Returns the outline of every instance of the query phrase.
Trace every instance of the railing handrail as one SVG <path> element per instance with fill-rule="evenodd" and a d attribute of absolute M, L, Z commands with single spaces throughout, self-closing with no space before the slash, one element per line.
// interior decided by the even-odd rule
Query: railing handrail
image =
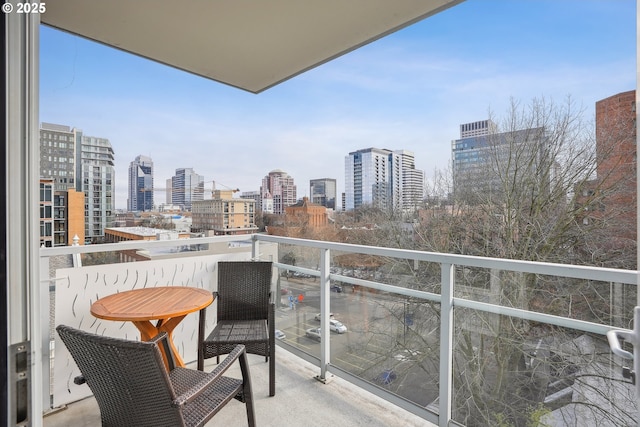
<path fill-rule="evenodd" d="M 422 251 L 381 247 L 276 236 L 261 234 L 247 234 L 242 235 L 203 237 L 187 239 L 148 241 L 139 240 L 95 245 L 75 246 L 66 246 L 40 249 L 40 257 L 63 255 L 102 252 L 136 249 L 144 249 L 227 242 L 244 242 L 259 241 L 289 244 L 314 248 L 406 259 L 443 264 L 452 264 L 462 266 L 485 268 L 490 268 L 520 272 L 619 283 L 631 285 L 637 285 L 639 271 L 590 266 L 507 259 Z"/>
<path fill-rule="evenodd" d="M 327 249 L 348 252 L 407 259 L 444 264 L 451 264 L 463 266 L 486 268 L 491 268 L 521 272 L 558 276 L 635 285 L 637 284 L 638 271 L 589 266 L 496 258 L 422 251 L 379 247 L 342 243 L 275 236 L 261 234 L 257 234 L 253 237 L 259 241 L 278 243 L 286 243 L 315 248 Z"/>
<path fill-rule="evenodd" d="M 72 246 L 48 247 L 40 248 L 40 256 L 43 257 L 76 254 L 94 253 L 136 249 L 147 249 L 165 247 L 174 247 L 213 243 L 234 242 L 242 242 L 251 243 L 253 235 L 248 234 L 246 235 L 225 236 L 203 237 L 185 239 L 163 240 L 136 240 L 113 243 Z"/>

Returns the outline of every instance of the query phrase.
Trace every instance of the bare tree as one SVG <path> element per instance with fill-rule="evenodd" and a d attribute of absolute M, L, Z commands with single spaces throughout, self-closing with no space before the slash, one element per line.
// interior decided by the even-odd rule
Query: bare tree
<path fill-rule="evenodd" d="M 605 244 L 613 229 L 619 229 L 625 213 L 612 208 L 606 210 L 606 215 L 590 215 L 584 213 L 599 212 L 629 183 L 621 176 L 597 177 L 598 164 L 614 157 L 622 135 L 618 132 L 607 135 L 607 144 L 596 144 L 594 126 L 583 118 L 584 112 L 568 98 L 562 105 L 543 99 L 534 99 L 529 106 L 512 101 L 504 120 L 498 122 L 495 131 L 473 141 L 471 166 L 436 173 L 432 198 L 442 200 L 444 194 L 452 194 L 447 203 L 432 204 L 423 214 L 419 238 L 421 249 L 501 258 L 579 264 L 614 265 L 625 268 L 635 268 L 635 247 Z M 526 425 L 546 411 L 538 406 L 551 391 L 548 384 L 566 381 L 574 385 L 578 378 L 603 375 L 596 368 L 602 361 L 596 356 L 602 347 L 580 356 L 551 354 L 551 350 L 532 359 L 531 344 L 554 337 L 554 346 L 577 339 L 574 333 L 539 327 L 510 317 L 466 312 L 456 317 L 458 324 L 455 378 L 455 418 L 466 425 Z M 615 301 L 625 301 L 609 284 L 561 280 L 539 275 L 460 268 L 456 273 L 457 296 L 614 325 L 614 312 L 620 318 L 624 307 L 613 307 Z M 632 420 L 628 412 L 610 399 L 599 399 L 583 404 L 602 425 L 621 425 Z M 545 367 L 535 375 L 531 373 L 534 364 Z M 600 407 L 602 401 L 607 401 L 608 411 Z"/>

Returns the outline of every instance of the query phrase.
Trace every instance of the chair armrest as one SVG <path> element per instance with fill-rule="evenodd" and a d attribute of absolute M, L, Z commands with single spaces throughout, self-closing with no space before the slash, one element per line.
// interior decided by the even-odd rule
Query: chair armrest
<path fill-rule="evenodd" d="M 168 338 L 168 332 L 161 332 L 150 340 L 148 341 L 158 345 L 162 347 L 163 352 L 166 358 L 168 365 L 168 371 L 172 371 L 176 367 L 177 363 L 176 362 L 175 357 L 169 345 Z"/>
<path fill-rule="evenodd" d="M 182 406 L 190 402 L 206 389 L 209 386 L 224 374 L 233 363 L 241 357 L 246 359 L 245 346 L 240 344 L 239 344 L 227 356 L 220 364 L 218 364 L 214 370 L 196 384 L 180 395 L 172 402 L 172 406 L 177 407 Z"/>

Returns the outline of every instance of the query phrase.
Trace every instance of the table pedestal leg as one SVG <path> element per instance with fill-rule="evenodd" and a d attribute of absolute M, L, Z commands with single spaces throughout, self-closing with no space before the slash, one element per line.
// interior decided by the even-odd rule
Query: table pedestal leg
<path fill-rule="evenodd" d="M 184 319 L 185 315 L 167 319 L 160 319 L 155 326 L 151 321 L 135 321 L 133 322 L 140 332 L 142 341 L 149 341 L 160 333 L 163 332 L 167 332 L 169 346 L 175 361 L 176 366 L 185 367 L 185 364 L 178 351 L 172 339 L 172 333 L 176 326 Z M 167 369 L 169 366 L 166 353 L 164 355 L 164 349 L 160 347 Z"/>

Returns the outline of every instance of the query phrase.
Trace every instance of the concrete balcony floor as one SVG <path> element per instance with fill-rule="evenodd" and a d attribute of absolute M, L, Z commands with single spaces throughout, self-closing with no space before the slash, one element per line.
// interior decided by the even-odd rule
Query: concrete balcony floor
<path fill-rule="evenodd" d="M 429 427 L 434 425 L 365 391 L 338 377 L 332 375 L 326 385 L 314 379 L 320 369 L 277 346 L 276 365 L 276 395 L 268 398 L 268 366 L 263 357 L 249 354 L 249 359 L 255 406 L 257 426 L 295 427 L 356 426 L 379 427 L 399 426 L 408 427 Z M 43 426 L 48 427 L 92 427 L 100 425 L 99 410 L 94 397 L 70 404 L 65 409 L 54 412 L 44 417 Z M 247 426 L 244 403 L 232 401 L 206 425 L 209 426 Z M 215 367 L 214 359 L 210 359 L 204 368 L 209 371 Z M 238 367 L 231 376 L 240 374 Z M 188 367 L 196 367 L 194 362 Z"/>

